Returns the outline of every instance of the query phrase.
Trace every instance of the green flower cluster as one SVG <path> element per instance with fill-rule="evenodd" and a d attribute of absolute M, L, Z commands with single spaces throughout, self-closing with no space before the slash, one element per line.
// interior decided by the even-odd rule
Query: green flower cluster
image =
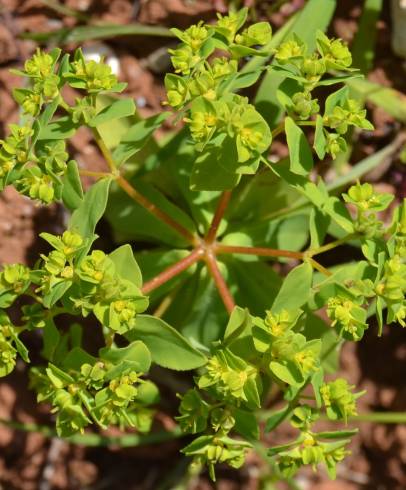
<path fill-rule="evenodd" d="M 183 43 L 175 50 L 170 50 L 175 71 L 180 75 L 168 74 L 164 80 L 167 91 L 168 104 L 179 111 L 190 103 L 190 114 L 183 119 L 189 124 L 192 137 L 197 144 L 197 151 L 204 152 L 219 146 L 227 147 L 227 151 L 235 154 L 237 162 L 237 173 L 254 173 L 258 165 L 260 156 L 270 145 L 272 140 L 269 128 L 265 121 L 245 97 L 230 94 L 229 86 L 238 79 L 238 60 L 245 56 L 255 56 L 263 54 L 255 47 L 267 45 L 272 35 L 269 23 L 261 22 L 250 26 L 239 33 L 247 17 L 247 9 L 243 9 L 237 13 L 231 13 L 227 16 L 219 16 L 217 23 L 213 25 L 198 24 L 182 32 L 176 29 L 172 30 Z M 248 80 L 248 86 L 256 81 Z M 260 72 L 254 78 L 259 78 Z"/>
<path fill-rule="evenodd" d="M 32 150 L 31 139 L 34 133 L 32 129 L 27 126 L 10 125 L 11 134 L 4 140 L 0 142 L 0 189 L 3 189 L 6 185 L 13 184 L 18 191 L 22 194 L 47 204 L 61 198 L 62 188 L 62 180 L 66 172 L 68 156 L 64 141 L 39 142 L 36 146 L 35 155 Z"/>
<path fill-rule="evenodd" d="M 30 271 L 26 266 L 19 264 L 12 264 L 8 265 L 5 265 L 3 270 L 0 273 L 0 308 L 8 308 L 15 301 L 17 297 L 24 294 L 29 287 L 32 280 Z"/>
<path fill-rule="evenodd" d="M 286 447 L 279 447 L 270 449 L 270 455 L 277 455 L 277 468 L 283 478 L 292 478 L 303 465 L 311 465 L 315 472 L 319 464 L 324 464 L 331 479 L 336 479 L 336 465 L 348 455 L 352 453 L 345 448 L 349 441 L 347 438 L 332 442 L 323 441 L 323 435 L 311 434 L 302 434 L 298 440 Z"/>
<path fill-rule="evenodd" d="M 121 277 L 117 272 L 113 260 L 101 250 L 93 250 L 90 254 L 84 255 L 87 245 L 80 235 L 71 231 L 66 231 L 60 238 L 46 233 L 40 235 L 55 249 L 47 255 L 42 255 L 44 263 L 42 269 L 36 271 L 39 287 L 38 291 L 42 292 L 45 306 L 51 307 L 64 296 L 64 304 L 74 312 L 86 317 L 89 313 L 93 313 L 102 325 L 118 333 L 124 333 L 135 326 L 137 313 L 144 311 L 148 307 L 148 302 L 139 289 L 134 283 Z"/>
<path fill-rule="evenodd" d="M 289 311 L 283 310 L 275 314 L 270 310 L 264 320 L 256 318 L 253 330 L 253 340 L 256 350 L 263 355 L 263 363 L 267 365 L 273 377 L 280 382 L 284 382 L 291 386 L 298 386 L 304 383 L 306 379 L 317 371 L 320 366 L 320 357 L 321 343 L 319 339 L 307 341 L 304 335 L 294 330 L 300 317 L 301 311 Z"/>
<path fill-rule="evenodd" d="M 336 328 L 338 334 L 347 340 L 360 341 L 364 334 L 364 331 L 368 328 L 367 319 L 367 312 L 362 306 L 364 300 L 363 296 L 355 297 L 341 295 L 343 296 L 336 296 L 329 299 L 327 305 L 327 314 L 332 322 L 332 326 Z"/>
<path fill-rule="evenodd" d="M 227 146 L 231 144 L 231 152 L 236 153 L 237 161 L 245 166 L 251 165 L 252 172 L 256 171 L 261 154 L 269 147 L 272 138 L 269 128 L 265 121 L 252 105 L 248 103 L 248 98 L 230 94 L 217 101 L 211 101 L 201 97 L 195 100 L 191 106 L 190 117 L 184 120 L 189 123 L 192 137 L 197 144 L 196 148 L 200 151 L 204 151 L 208 144 L 216 146 L 220 143 Z"/>
<path fill-rule="evenodd" d="M 172 28 L 172 32 L 183 42 L 175 49 L 169 50 L 175 71 L 189 78 L 183 79 L 187 82 L 192 81 L 196 82 L 200 76 L 211 78 L 214 82 L 215 75 L 220 76 L 220 80 L 236 70 L 230 70 L 231 65 L 235 68 L 236 64 L 223 57 L 218 57 L 209 62 L 208 59 L 216 49 L 228 52 L 233 60 L 249 55 L 257 55 L 258 51 L 253 47 L 266 45 L 270 41 L 272 34 L 270 25 L 265 22 L 256 23 L 238 33 L 246 21 L 248 9 L 244 8 L 238 12 L 231 13 L 225 17 L 218 13 L 217 23 L 213 25 L 200 22 L 196 25 L 193 25 L 184 31 Z M 181 105 L 172 98 L 179 98 L 174 92 L 168 95 L 168 101 L 172 106 L 174 101 L 176 106 Z M 182 105 L 196 94 L 192 88 L 186 99 L 181 93 Z M 173 90 L 172 86 L 167 89 Z M 220 70 L 217 63 L 221 65 Z"/>
<path fill-rule="evenodd" d="M 5 376 L 12 372 L 15 366 L 18 353 L 25 362 L 29 362 L 28 353 L 27 349 L 18 337 L 23 330 L 22 328 L 14 326 L 11 322 L 8 316 L 4 311 L 0 309 L 0 377 Z"/>
<path fill-rule="evenodd" d="M 85 362 L 81 366 L 79 371 L 65 368 L 61 369 L 51 363 L 45 368 L 32 368 L 31 373 L 31 387 L 35 389 L 38 394 L 37 398 L 39 402 L 50 402 L 53 407 L 53 412 L 57 414 L 56 424 L 58 435 L 65 437 L 73 434 L 79 431 L 83 432 L 85 427 L 94 422 L 102 428 L 106 428 L 110 425 L 117 425 L 121 428 L 128 427 L 134 427 L 143 432 L 149 431 L 152 420 L 153 411 L 146 406 L 157 401 L 157 388 L 149 381 L 145 381 L 139 377 L 143 374 L 135 371 L 136 365 L 124 359 L 117 361 L 121 354 L 120 349 L 116 349 L 115 363 L 111 362 L 113 358 L 110 351 L 109 357 L 97 359 L 91 364 Z"/>
<path fill-rule="evenodd" d="M 320 297 L 315 304 L 318 308 L 323 305 L 327 306 L 326 312 L 338 334 L 345 339 L 355 341 L 361 340 L 367 327 L 368 308 L 373 306 L 379 327 L 379 335 L 382 332 L 384 321 L 388 324 L 397 323 L 404 327 L 406 326 L 406 284 L 405 221 L 405 201 L 393 210 L 392 222 L 386 225 L 379 214 L 386 210 L 395 197 L 391 194 L 377 193 L 369 183 L 358 183 L 350 187 L 347 193 L 343 195 L 345 201 L 354 209 L 356 214 L 353 223 L 354 232 L 349 236 L 360 240 L 362 252 L 366 260 L 361 261 L 354 276 L 343 282 L 332 279 L 327 281 L 315 295 Z"/>
<path fill-rule="evenodd" d="M 25 63 L 23 71 L 17 70 L 12 70 L 14 73 L 28 78 L 31 88 L 15 89 L 13 93 L 15 99 L 23 109 L 24 113 L 34 117 L 38 116 L 44 104 L 51 102 L 59 96 L 59 91 L 61 84 L 60 74 L 55 72 L 58 59 L 60 55 L 60 49 L 55 49 L 48 53 L 42 52 L 38 48 L 34 55 L 28 60 Z"/>
<path fill-rule="evenodd" d="M 70 69 L 64 72 L 63 76 L 70 86 L 78 89 L 85 90 L 88 94 L 93 95 L 105 92 L 115 92 L 120 91 L 126 86 L 118 83 L 117 76 L 113 74 L 110 66 L 105 64 L 102 59 L 99 63 L 94 60 L 85 61 L 82 51 L 79 49 L 75 51 L 74 60 L 71 64 Z"/>
<path fill-rule="evenodd" d="M 319 115 L 320 107 L 317 99 L 313 97 L 312 93 L 315 88 L 321 85 L 339 83 L 342 78 L 323 80 L 324 75 L 330 70 L 337 70 L 351 73 L 352 56 L 345 43 L 338 39 L 330 39 L 321 32 L 317 32 L 317 49 L 312 53 L 308 53 L 308 47 L 296 36 L 280 45 L 275 52 L 276 65 L 269 69 L 281 73 L 289 79 L 280 86 L 278 93 L 279 100 L 291 118 L 302 123 L 315 124 L 316 130 L 314 148 L 319 157 L 323 159 L 328 152 L 334 159 L 339 153 L 346 151 L 347 145 L 343 137 L 351 126 L 372 131 L 373 126 L 366 118 L 366 111 L 360 105 L 358 101 L 351 99 L 347 88 L 343 88 L 332 94 L 327 98 L 323 117 Z M 312 116 L 317 116 L 316 121 L 312 121 Z"/>
<path fill-rule="evenodd" d="M 336 465 L 351 452 L 345 449 L 350 440 L 348 437 L 354 435 L 357 431 L 353 430 L 326 432 L 314 432 L 311 427 L 320 418 L 321 401 L 325 404 L 327 417 L 333 420 L 342 420 L 346 423 L 349 415 L 356 415 L 356 407 L 355 402 L 363 393 L 352 394 L 346 380 L 339 379 L 320 386 L 320 395 L 315 393 L 317 407 L 299 404 L 293 411 L 290 420 L 291 425 L 301 432 L 295 441 L 283 445 L 274 447 L 269 450 L 269 454 L 274 457 L 278 470 L 283 477 L 291 479 L 303 465 L 311 465 L 315 472 L 319 464 L 324 464 L 331 478 L 336 479 Z M 318 399 L 321 394 L 321 400 Z"/>
<path fill-rule="evenodd" d="M 228 400 L 232 399 L 237 404 L 245 402 L 259 406 L 259 395 L 261 391 L 261 386 L 257 370 L 254 366 L 250 365 L 227 349 L 221 349 L 211 357 L 206 367 L 206 373 L 199 377 L 197 384 L 200 389 L 205 389 L 213 387 L 218 395 L 223 399 Z"/>
<path fill-rule="evenodd" d="M 311 427 L 320 417 L 324 405 L 328 418 L 347 421 L 348 416 L 355 414 L 355 401 L 362 393 L 353 395 L 344 380 L 337 380 L 330 383 L 323 383 L 323 371 L 320 365 L 321 340 L 309 340 L 300 332 L 303 327 L 303 312 L 299 310 L 281 310 L 275 313 L 269 311 L 264 319 L 250 316 L 248 312 L 236 307 L 231 316 L 222 341 L 214 343 L 212 354 L 202 373 L 195 378 L 196 386 L 181 396 L 180 415 L 177 419 L 184 433 L 202 434 L 182 451 L 200 464 L 206 463 L 214 480 L 214 464 L 224 462 L 234 467 L 240 466 L 250 445 L 230 437 L 233 431 L 247 440 L 257 439 L 259 435 L 258 421 L 254 411 L 262 406 L 263 387 L 274 383 L 283 388 L 287 401 L 297 400 L 297 407 L 291 410 L 283 409 L 284 417 L 289 416 L 291 424 L 300 431 L 299 437 L 287 445 L 270 449 L 270 456 L 278 455 L 277 464 L 284 477 L 292 475 L 303 465 L 309 464 L 314 467 L 323 462 L 327 465 L 330 475 L 335 476 L 335 466 L 346 454 L 344 448 L 348 441 L 348 432 L 313 433 Z M 301 389 L 311 382 L 314 389 L 314 407 L 300 404 Z M 332 443 L 327 439 L 336 439 Z"/>
<path fill-rule="evenodd" d="M 0 377 L 9 374 L 15 366 L 18 353 L 25 362 L 29 362 L 28 352 L 19 337 L 22 332 L 40 329 L 43 340 L 42 356 L 49 362 L 47 367 L 36 367 L 31 369 L 31 385 L 38 392 L 38 402 L 50 402 L 57 417 L 56 421 L 58 434 L 65 437 L 82 430 L 93 422 L 104 428 L 113 425 L 134 427 L 141 431 L 149 431 L 153 413 L 149 406 L 157 401 L 158 391 L 154 384 L 140 377 L 148 373 L 151 363 L 151 353 L 141 340 L 129 340 L 127 346 L 119 348 L 115 345 L 114 337 L 117 332 L 123 334 L 136 327 L 136 315 L 147 308 L 148 302 L 139 289 L 140 279 L 136 277 L 132 281 L 132 275 L 138 271 L 137 265 L 127 263 L 134 259 L 128 249 L 119 249 L 108 256 L 100 250 L 89 251 L 92 240 L 86 239 L 76 232 L 67 230 L 60 237 L 46 233 L 40 235 L 53 247 L 49 253 L 42 255 L 34 270 L 19 264 L 6 265 L 0 273 Z M 82 349 L 83 327 L 75 322 L 65 333 L 58 330 L 54 318 L 64 313 L 82 319 L 91 313 L 99 320 L 104 336 L 106 346 L 99 349 L 97 358 Z M 30 297 L 30 303 L 21 307 L 21 326 L 16 326 L 11 323 L 6 310 L 15 306 L 16 300 L 22 296 Z M 126 275 L 124 264 L 130 273 Z"/>
<path fill-rule="evenodd" d="M 240 440 L 236 440 L 226 436 L 200 436 L 182 450 L 183 453 L 194 458 L 194 464 L 207 464 L 212 481 L 216 481 L 215 470 L 215 464 L 224 463 L 234 468 L 238 469 L 244 464 L 245 458 L 245 453 L 252 448 L 251 444 L 245 441 Z"/>
<path fill-rule="evenodd" d="M 19 193 L 46 204 L 64 199 L 63 190 L 65 185 L 70 186 L 67 177 L 69 163 L 71 163 L 70 178 L 78 179 L 76 162 L 68 162 L 69 156 L 66 150 L 66 138 L 72 136 L 80 124 L 90 125 L 98 112 L 96 108 L 96 95 L 107 92 L 121 92 L 127 84 L 118 82 L 110 67 L 103 62 L 85 61 L 81 49 L 76 50 L 73 61 L 66 55 L 60 59 L 61 49 L 55 49 L 48 53 L 39 50 L 24 64 L 24 70 L 11 70 L 16 74 L 26 78 L 29 88 L 15 89 L 13 93 L 14 97 L 26 116 L 22 125 L 9 125 L 10 133 L 5 140 L 0 140 L 0 190 L 9 185 L 13 185 Z M 85 91 L 85 96 L 76 99 L 76 104 L 71 107 L 63 100 L 62 89 L 67 84 L 76 89 Z M 65 111 L 69 115 L 54 119 L 58 109 Z"/>
<path fill-rule="evenodd" d="M 317 41 L 317 49 L 312 53 L 308 54 L 308 47 L 296 36 L 282 43 L 275 51 L 275 58 L 279 64 L 286 69 L 291 70 L 291 74 L 295 76 L 295 79 L 305 86 L 307 92 L 313 90 L 326 72 L 330 70 L 351 71 L 352 57 L 347 45 L 339 39 L 330 39 L 319 30 L 316 37 Z"/>
<path fill-rule="evenodd" d="M 344 420 L 346 424 L 349 416 L 357 415 L 356 406 L 356 399 L 363 395 L 365 392 L 360 392 L 354 395 L 350 390 L 354 388 L 354 386 L 349 386 L 347 380 L 339 378 L 334 381 L 328 383 L 321 386 L 320 391 L 324 405 L 325 405 L 328 418 L 332 420 Z"/>
<path fill-rule="evenodd" d="M 347 193 L 343 195 L 344 201 L 354 206 L 357 210 L 357 214 L 354 227 L 355 231 L 367 236 L 371 237 L 382 234 L 383 222 L 379 220 L 377 213 L 385 210 L 393 200 L 394 196 L 387 193 L 379 193 L 375 192 L 373 186 L 368 183 L 359 184 L 359 182 L 355 185 L 350 187 Z"/>

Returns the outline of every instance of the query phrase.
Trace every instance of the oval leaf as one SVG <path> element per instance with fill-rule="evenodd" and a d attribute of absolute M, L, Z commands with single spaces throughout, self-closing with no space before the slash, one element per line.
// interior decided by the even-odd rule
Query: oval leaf
<path fill-rule="evenodd" d="M 138 339 L 145 343 L 151 353 L 152 359 L 155 363 L 163 367 L 181 371 L 194 369 L 204 365 L 207 361 L 206 357 L 201 353 L 192 347 L 186 339 L 177 331 L 162 320 L 148 315 L 137 315 L 136 328 L 125 334 L 125 337 L 130 341 Z"/>

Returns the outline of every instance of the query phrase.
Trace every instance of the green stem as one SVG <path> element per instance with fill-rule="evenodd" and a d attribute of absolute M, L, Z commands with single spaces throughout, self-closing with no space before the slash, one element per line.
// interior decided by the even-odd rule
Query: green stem
<path fill-rule="evenodd" d="M 301 126 L 314 126 L 316 125 L 316 121 L 297 121 L 297 120 L 295 121 L 296 125 Z"/>
<path fill-rule="evenodd" d="M 97 128 L 92 128 L 92 133 L 93 131 L 94 138 L 103 155 L 109 167 L 109 168 L 113 174 L 116 174 L 117 170 L 117 168 L 111 153 L 100 134 Z"/>
<path fill-rule="evenodd" d="M 283 120 L 283 122 L 279 124 L 276 128 L 273 129 L 271 133 L 272 135 L 272 139 L 273 139 L 284 131 L 285 126 Z"/>
<path fill-rule="evenodd" d="M 326 252 L 348 242 L 349 241 L 358 237 L 359 236 L 355 233 L 351 233 L 340 239 L 338 239 L 329 243 L 319 247 L 313 250 L 309 249 L 307 253 L 308 256 L 312 257 L 319 254 Z"/>
<path fill-rule="evenodd" d="M 105 341 L 106 347 L 111 348 L 114 344 L 115 332 L 111 330 L 110 330 L 105 333 Z"/>
<path fill-rule="evenodd" d="M 26 296 L 28 296 L 35 300 L 37 302 L 43 305 L 43 301 L 41 297 L 34 293 L 32 290 L 28 289 L 24 292 L 25 297 Z"/>
<path fill-rule="evenodd" d="M 351 421 L 365 422 L 369 422 L 385 424 L 406 424 L 406 412 L 368 412 L 366 413 L 362 413 L 356 416 L 349 417 Z"/>
<path fill-rule="evenodd" d="M 152 444 L 158 444 L 178 438 L 184 435 L 177 425 L 172 431 L 161 431 L 145 435 L 133 434 L 125 434 L 117 436 L 107 436 L 94 433 L 76 434 L 65 439 L 68 443 L 94 447 L 115 445 L 121 447 L 129 447 L 142 446 Z M 39 433 L 46 437 L 59 437 L 53 428 L 48 426 L 31 423 L 23 423 L 10 420 L 0 419 L 0 424 L 16 430 L 27 432 L 34 432 Z"/>
<path fill-rule="evenodd" d="M 327 269 L 318 262 L 315 260 L 311 258 L 309 258 L 309 261 L 313 268 L 317 270 L 328 277 L 333 275 L 332 272 Z"/>
<path fill-rule="evenodd" d="M 110 177 L 112 176 L 112 174 L 107 172 L 101 172 L 85 170 L 80 169 L 79 172 L 80 175 L 85 176 L 89 176 L 97 178 L 101 178 Z"/>

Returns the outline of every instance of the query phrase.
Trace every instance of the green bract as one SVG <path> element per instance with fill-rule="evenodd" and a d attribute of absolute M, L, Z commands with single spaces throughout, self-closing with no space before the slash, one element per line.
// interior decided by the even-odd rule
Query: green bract
<path fill-rule="evenodd" d="M 181 43 L 169 51 L 174 70 L 165 77 L 167 104 L 174 112 L 173 124 L 186 123 L 174 136 L 157 144 L 152 135 L 170 116 L 169 111 L 142 119 L 131 99 L 114 96 L 125 88 L 104 62 L 87 61 L 79 48 L 72 57 L 55 49 L 49 53 L 38 50 L 17 73 L 27 79 L 24 88 L 13 93 L 24 114 L 21 125 L 10 125 L 8 136 L 0 142 L 0 190 L 11 184 L 19 193 L 45 204 L 60 202 L 72 213 L 66 231 L 60 235 L 40 234 L 49 246 L 31 269 L 21 264 L 5 264 L 0 272 L 0 376 L 8 375 L 19 361 L 29 362 L 28 352 L 21 339 L 35 331 L 42 342 L 42 361 L 31 368 L 31 384 L 40 401 L 51 404 L 60 437 L 70 436 L 94 424 L 103 429 L 111 425 L 149 432 L 159 397 L 158 388 L 150 379 L 151 364 L 176 371 L 196 370 L 181 394 L 177 421 L 182 433 L 196 435 L 183 450 L 198 465 L 207 464 L 213 480 L 218 462 L 239 468 L 260 437 L 259 410 L 267 408 L 271 388 L 284 405 L 269 415 L 264 431 L 272 431 L 286 419 L 297 431 L 296 439 L 268 450 L 277 476 L 288 480 L 304 465 L 324 465 L 334 479 L 337 465 L 348 453 L 346 447 L 356 430 L 315 431 L 314 424 L 323 416 L 346 423 L 356 414 L 356 394 L 344 379 L 324 380 L 337 366 L 337 351 L 343 340 L 360 341 L 369 325 L 369 317 L 375 314 L 381 335 L 385 323 L 406 326 L 406 201 L 389 209 L 394 196 L 378 192 L 361 177 L 383 158 L 380 153 L 352 167 L 349 173 L 326 183 L 316 169 L 336 169 L 332 160 L 348 150 L 349 129 L 372 130 L 364 105 L 351 98 L 346 82 L 357 76 L 347 45 L 303 25 L 273 34 L 267 22 L 246 25 L 247 9 L 219 16 L 215 23 L 200 22 L 183 31 L 172 29 Z M 69 140 L 81 126 L 91 132 L 106 162 L 105 171 L 88 171 L 69 158 Z M 317 257 L 345 243 L 359 248 L 363 258 L 357 263 L 342 263 L 330 270 Z M 96 225 L 105 215 L 116 243 L 126 243 L 109 253 L 94 246 Z M 276 138 L 286 139 L 288 158 L 279 159 L 271 147 Z M 269 267 L 268 260 L 289 261 L 285 278 Z M 66 84 L 78 91 L 72 106 L 63 99 Z M 80 176 L 97 180 L 84 192 Z M 261 98 L 249 98 L 258 82 Z M 308 0 L 304 20 L 315 0 Z"/>

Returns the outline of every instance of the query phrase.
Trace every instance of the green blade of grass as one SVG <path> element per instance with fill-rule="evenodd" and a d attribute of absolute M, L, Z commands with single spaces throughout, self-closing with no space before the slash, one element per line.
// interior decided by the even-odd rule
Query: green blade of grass
<path fill-rule="evenodd" d="M 22 33 L 20 37 L 33 40 L 39 42 L 46 42 L 55 41 L 62 45 L 70 43 L 81 43 L 86 40 L 106 39 L 123 36 L 141 36 L 174 37 L 174 35 L 169 29 L 158 26 L 150 26 L 134 23 L 129 25 L 107 24 L 80 26 L 70 29 L 65 28 L 49 32 L 41 33 Z"/>
<path fill-rule="evenodd" d="M 377 22 L 381 13 L 383 5 L 383 0 L 365 0 L 362 14 L 359 23 L 358 30 L 352 45 L 353 65 L 361 70 L 366 75 L 372 67 L 375 53 L 375 48 L 377 33 Z"/>
<path fill-rule="evenodd" d="M 390 115 L 401 122 L 406 122 L 406 95 L 394 89 L 362 79 L 355 79 L 348 82 L 348 85 L 356 97 L 366 100 L 383 109 Z"/>
<path fill-rule="evenodd" d="M 70 8 L 62 4 L 56 0 L 41 0 L 41 3 L 64 16 L 73 17 L 83 21 L 87 21 L 89 17 L 85 14 L 76 10 Z"/>

